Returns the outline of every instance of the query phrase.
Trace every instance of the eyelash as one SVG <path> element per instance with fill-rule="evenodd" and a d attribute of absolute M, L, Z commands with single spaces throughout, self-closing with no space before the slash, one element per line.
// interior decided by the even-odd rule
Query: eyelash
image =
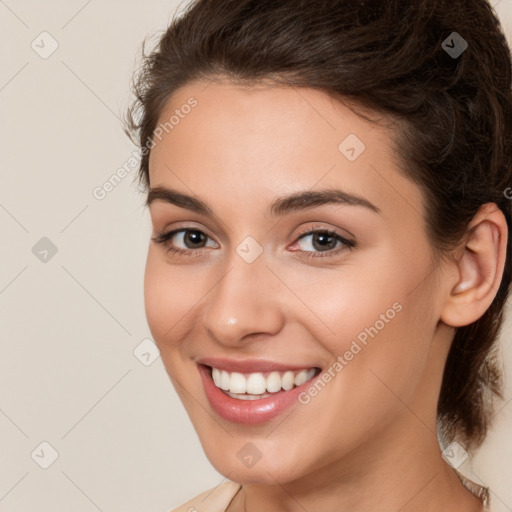
<path fill-rule="evenodd" d="M 334 257 L 346 250 L 352 250 L 357 246 L 356 242 L 345 238 L 333 230 L 323 228 L 321 229 L 313 229 L 299 235 L 297 241 L 309 235 L 321 234 L 334 238 L 343 244 L 338 248 L 325 251 L 295 251 L 303 254 L 307 258 L 317 258 Z M 153 241 L 162 245 L 167 253 L 178 255 L 197 257 L 201 256 L 203 248 L 193 249 L 179 249 L 169 244 L 169 240 L 175 235 L 180 232 L 195 231 L 200 233 L 209 238 L 211 238 L 199 229 L 188 227 L 190 228 L 182 228 L 158 234 L 152 238 Z"/>

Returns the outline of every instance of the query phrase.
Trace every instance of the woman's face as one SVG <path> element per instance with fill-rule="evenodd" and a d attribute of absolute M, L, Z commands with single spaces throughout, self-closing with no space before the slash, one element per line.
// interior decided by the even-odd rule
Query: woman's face
<path fill-rule="evenodd" d="M 243 483 L 286 483 L 326 471 L 332 475 L 362 464 L 374 464 L 383 449 L 393 449 L 396 440 L 413 445 L 427 435 L 435 439 L 435 413 L 444 360 L 452 331 L 438 322 L 441 310 L 440 267 L 434 266 L 424 224 L 424 210 L 420 188 L 401 175 L 387 134 L 318 90 L 286 88 L 241 88 L 227 82 L 209 84 L 194 82 L 180 89 L 162 112 L 158 134 L 150 159 L 150 208 L 154 237 L 176 231 L 161 243 L 150 241 L 145 278 L 145 303 L 148 322 L 167 371 L 191 419 L 210 462 L 229 479 Z"/>

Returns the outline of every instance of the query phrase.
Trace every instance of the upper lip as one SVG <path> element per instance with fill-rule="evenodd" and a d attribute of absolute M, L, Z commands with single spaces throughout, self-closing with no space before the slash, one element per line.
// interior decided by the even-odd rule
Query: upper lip
<path fill-rule="evenodd" d="M 200 358 L 196 360 L 200 364 L 229 372 L 249 373 L 279 371 L 296 371 L 304 369 L 316 368 L 316 366 L 308 364 L 298 365 L 285 364 L 267 360 L 249 359 L 240 360 L 220 358 Z"/>

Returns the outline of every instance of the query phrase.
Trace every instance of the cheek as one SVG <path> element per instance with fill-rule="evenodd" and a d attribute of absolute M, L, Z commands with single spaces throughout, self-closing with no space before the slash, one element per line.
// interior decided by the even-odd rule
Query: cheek
<path fill-rule="evenodd" d="M 359 263 L 357 268 L 349 264 L 337 270 L 322 271 L 324 275 L 319 275 L 318 269 L 304 270 L 298 280 L 296 272 L 294 281 L 292 273 L 284 277 L 287 282 L 294 282 L 294 293 L 300 298 L 301 304 L 296 300 L 296 309 L 301 311 L 302 323 L 307 321 L 309 329 L 314 329 L 314 337 L 325 345 L 331 354 L 339 355 L 349 349 L 351 341 L 357 337 L 364 342 L 365 337 L 369 337 L 367 330 L 376 325 L 378 331 L 383 332 L 389 329 L 389 325 L 396 322 L 401 313 L 398 311 L 404 303 L 406 284 L 403 276 L 399 279 L 391 272 L 374 264 L 365 266 Z M 304 305 L 310 310 L 304 314 Z"/>
<path fill-rule="evenodd" d="M 147 258 L 144 279 L 144 298 L 147 321 L 155 342 L 160 349 L 171 346 L 185 337 L 194 307 L 205 293 L 202 289 L 203 285 L 197 275 L 184 267 L 170 265 L 162 254 L 157 249 L 150 247 Z"/>
<path fill-rule="evenodd" d="M 331 370 L 336 376 L 343 374 L 343 378 L 335 379 L 335 387 L 342 386 L 342 395 L 365 396 L 369 399 L 378 391 L 379 401 L 386 397 L 386 384 L 392 389 L 407 396 L 421 377 L 428 354 L 432 332 L 433 302 L 428 299 L 428 283 L 417 287 L 428 271 L 428 261 L 409 257 L 400 262 L 400 254 L 389 252 L 360 267 L 360 271 L 347 266 L 339 272 L 327 273 L 324 277 L 313 279 L 304 273 L 296 290 L 302 301 L 310 306 L 317 316 L 309 315 L 313 320 L 308 324 L 311 332 L 333 358 L 332 363 L 341 357 L 343 361 Z"/>

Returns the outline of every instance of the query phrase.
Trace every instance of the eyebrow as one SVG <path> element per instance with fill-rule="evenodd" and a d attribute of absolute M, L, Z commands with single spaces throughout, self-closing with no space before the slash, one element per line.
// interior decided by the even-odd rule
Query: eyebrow
<path fill-rule="evenodd" d="M 376 213 L 380 214 L 381 210 L 376 206 L 365 198 L 336 189 L 322 189 L 324 190 L 299 192 L 283 197 L 278 198 L 271 204 L 270 211 L 272 217 L 283 216 L 292 212 L 320 206 L 330 204 L 342 204 L 358 206 L 362 206 Z M 207 216 L 215 216 L 213 211 L 205 202 L 198 198 L 164 187 L 158 186 L 149 190 L 145 203 L 148 208 L 154 201 L 161 201 Z"/>

